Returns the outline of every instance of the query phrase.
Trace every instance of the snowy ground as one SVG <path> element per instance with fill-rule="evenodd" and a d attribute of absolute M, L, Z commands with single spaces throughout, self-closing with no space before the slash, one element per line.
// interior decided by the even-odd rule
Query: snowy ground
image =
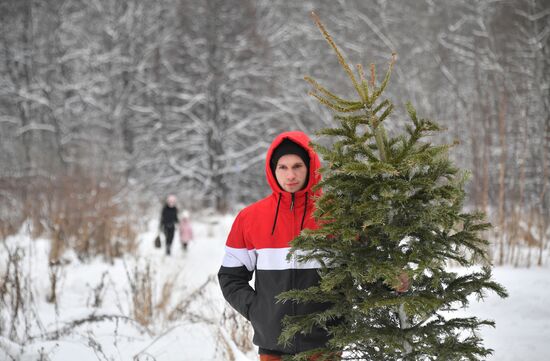
<path fill-rule="evenodd" d="M 222 259 L 224 242 L 232 221 L 232 217 L 219 217 L 194 222 L 195 239 L 186 253 L 181 249 L 176 238 L 171 257 L 164 256 L 163 251 L 153 248 L 154 231 L 142 234 L 138 258 L 128 257 L 110 264 L 98 260 L 87 263 L 80 262 L 73 256 L 68 257 L 69 263 L 63 267 L 57 308 L 45 301 L 49 286 L 47 263 L 48 240 L 31 241 L 24 233 L 6 240 L 7 247 L 22 246 L 27 256 L 22 264 L 30 282 L 29 292 L 33 297 L 28 306 L 33 315 L 29 333 L 36 338 L 22 347 L 0 336 L 0 361 L 9 360 L 91 361 L 104 360 L 166 361 L 185 360 L 199 361 L 232 360 L 238 361 L 255 360 L 255 351 L 251 350 L 244 354 L 237 349 L 227 329 L 221 327 L 224 302 L 214 276 Z M 550 310 L 546 305 L 550 296 L 550 273 L 548 268 L 517 269 L 509 268 L 494 268 L 494 278 L 508 289 L 510 297 L 503 300 L 491 294 L 484 302 L 473 302 L 467 312 L 479 317 L 496 320 L 496 329 L 486 328 L 481 331 L 486 345 L 496 351 L 490 360 L 499 361 L 514 361 L 518 360 L 547 361 L 550 354 Z M 151 271 L 154 293 L 153 321 L 146 327 L 117 316 L 130 316 L 132 312 L 132 298 L 128 280 L 136 271 L 142 275 L 146 270 L 148 264 Z M 4 272 L 6 259 L 5 250 L 0 246 L 0 272 Z M 162 297 L 162 288 L 170 281 L 174 283 L 167 296 Z M 91 315 L 101 320 L 91 323 Z M 75 325 L 74 320 L 89 320 Z M 94 302 L 99 299 L 101 304 L 94 306 Z M 99 288 L 102 278 L 104 286 Z"/>
<path fill-rule="evenodd" d="M 482 318 L 494 320 L 496 324 L 495 328 L 483 328 L 482 333 L 486 346 L 495 350 L 494 355 L 489 359 L 496 361 L 517 361 L 521 360 L 542 361 L 550 359 L 550 309 L 547 304 L 550 297 L 550 270 L 546 268 L 518 269 L 507 267 L 498 267 L 494 269 L 494 279 L 504 285 L 509 293 L 509 297 L 504 299 L 491 295 L 482 302 L 472 302 L 467 312 Z"/>

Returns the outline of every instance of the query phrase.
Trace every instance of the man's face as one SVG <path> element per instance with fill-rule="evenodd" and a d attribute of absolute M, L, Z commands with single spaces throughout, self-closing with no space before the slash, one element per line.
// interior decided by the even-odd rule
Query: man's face
<path fill-rule="evenodd" d="M 304 187 L 308 171 L 306 166 L 301 158 L 294 154 L 288 154 L 281 157 L 278 161 L 275 171 L 275 175 L 278 182 L 284 191 L 291 193 L 297 192 Z"/>

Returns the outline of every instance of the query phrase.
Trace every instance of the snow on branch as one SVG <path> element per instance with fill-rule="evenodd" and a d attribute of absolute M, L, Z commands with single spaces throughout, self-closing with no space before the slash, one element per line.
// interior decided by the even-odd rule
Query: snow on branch
<path fill-rule="evenodd" d="M 33 123 L 31 123 L 27 125 L 22 127 L 17 130 L 16 134 L 18 137 L 28 132 L 38 131 L 42 131 L 55 132 L 55 127 L 51 125 L 47 124 Z"/>

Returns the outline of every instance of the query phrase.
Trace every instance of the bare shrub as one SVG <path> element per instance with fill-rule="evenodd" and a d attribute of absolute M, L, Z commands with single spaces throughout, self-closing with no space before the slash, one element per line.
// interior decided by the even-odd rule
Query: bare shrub
<path fill-rule="evenodd" d="M 156 285 L 157 281 L 154 278 L 154 271 L 149 263 L 139 265 L 139 261 L 130 269 L 125 263 L 125 268 L 130 289 L 131 309 L 131 317 L 137 322 L 145 327 L 151 327 L 154 321 L 164 323 L 169 323 L 184 319 L 190 322 L 203 322 L 209 324 L 215 324 L 216 322 L 207 316 L 217 314 L 217 310 L 210 310 L 206 309 L 210 303 L 205 297 L 208 286 L 214 284 L 214 276 L 210 277 L 200 286 L 179 300 L 175 300 L 175 295 L 174 291 L 177 275 L 166 280 L 163 284 L 159 295 L 155 294 Z M 192 307 L 190 306 L 200 304 L 200 307 Z M 176 306 L 169 307 L 174 301 Z M 158 299 L 158 303 L 154 301 Z"/>
<path fill-rule="evenodd" d="M 95 308 L 101 307 L 103 300 L 104 294 L 106 289 L 105 284 L 105 280 L 109 272 L 105 271 L 104 271 L 99 282 L 92 290 L 92 292 L 91 301 L 88 301 L 88 305 L 90 305 Z"/>
<path fill-rule="evenodd" d="M 107 361 L 111 359 L 106 355 L 100 342 L 96 340 L 92 332 L 88 330 L 87 334 L 87 338 L 88 340 L 87 344 L 94 352 L 98 360 L 103 360 Z"/>
<path fill-rule="evenodd" d="M 144 327 L 133 319 L 129 317 L 117 314 L 97 314 L 93 313 L 88 316 L 65 323 L 62 327 L 52 331 L 44 332 L 37 336 L 29 338 L 30 341 L 39 340 L 44 340 L 51 341 L 60 339 L 60 338 L 74 333 L 76 329 L 82 326 L 90 324 L 99 323 L 107 321 L 116 322 L 123 322 L 131 325 L 136 328 L 141 332 L 145 333 L 152 337 L 152 334 L 149 329 Z"/>
<path fill-rule="evenodd" d="M 137 246 L 138 222 L 136 208 L 131 206 L 130 190 L 122 178 L 110 173 L 105 175 L 89 174 L 83 171 L 76 171 L 51 178 L 41 177 L 29 177 L 23 181 L 19 178 L 12 180 L 6 177 L 0 178 L 0 196 L 4 196 L 9 203 L 0 205 L 0 234 L 4 237 L 17 231 L 25 220 L 29 221 L 32 237 L 44 236 L 51 239 L 50 261 L 54 262 L 60 260 L 66 249 L 74 249 L 81 260 L 100 255 L 111 261 L 125 253 L 135 253 Z"/>
<path fill-rule="evenodd" d="M 253 330 L 249 322 L 242 316 L 232 308 L 228 307 L 226 305 L 222 314 L 221 325 L 231 338 L 231 339 L 242 352 L 247 353 L 253 350 L 254 346 L 252 342 L 253 334 Z"/>
<path fill-rule="evenodd" d="M 174 285 L 176 281 L 176 275 L 166 281 L 163 285 L 159 299 L 155 307 L 155 311 L 160 314 L 161 313 L 166 315 L 168 311 L 168 306 L 170 303 L 174 290 Z"/>
<path fill-rule="evenodd" d="M 17 361 L 21 353 L 22 347 L 19 345 L 10 341 L 6 338 L 0 337 L 0 358 L 4 361 Z"/>
<path fill-rule="evenodd" d="M 494 246 L 492 254 L 494 262 L 499 265 L 509 264 L 518 267 L 543 266 L 545 260 L 550 252 L 548 248 L 548 237 L 550 233 L 550 226 L 544 213 L 538 206 L 527 212 L 519 208 L 513 209 L 503 224 L 495 228 L 492 238 L 499 240 Z"/>
<path fill-rule="evenodd" d="M 50 289 L 49 293 L 46 298 L 47 303 L 53 303 L 57 313 L 58 307 L 58 288 L 63 272 L 63 266 L 62 262 L 57 259 L 53 260 L 50 260 L 48 264 L 48 272 L 50 283 Z"/>
<path fill-rule="evenodd" d="M 154 281 L 152 278 L 151 268 L 148 262 L 143 269 L 136 263 L 131 273 L 126 266 L 125 266 L 131 294 L 132 317 L 142 326 L 147 327 L 150 325 L 153 319 L 153 299 Z"/>
<path fill-rule="evenodd" d="M 204 315 L 209 314 L 213 314 L 205 308 L 212 304 L 206 299 L 206 293 L 209 286 L 214 284 L 215 276 L 210 276 L 205 282 L 182 299 L 178 301 L 175 307 L 168 313 L 167 320 L 170 321 L 175 321 L 184 318 L 194 322 L 203 321 L 206 323 L 213 323 Z M 191 305 L 196 301 L 201 302 L 201 314 L 193 312 Z M 212 310 L 214 314 L 218 311 Z"/>
<path fill-rule="evenodd" d="M 217 340 L 216 347 L 219 351 L 220 349 L 224 356 L 225 354 L 225 360 L 230 361 L 235 361 L 235 355 L 228 341 L 221 330 L 218 329 L 216 335 Z"/>
<path fill-rule="evenodd" d="M 4 176 L 0 178 L 0 239 L 5 239 L 6 237 L 15 233 L 19 230 L 25 219 L 23 212 L 23 199 L 26 192 L 25 190 L 28 183 L 26 179 Z"/>
<path fill-rule="evenodd" d="M 31 289 L 29 276 L 25 272 L 23 266 L 23 261 L 25 254 L 24 250 L 20 247 L 16 247 L 11 249 L 4 243 L 2 243 L 6 258 L 5 268 L 0 270 L 0 336 L 5 336 L 10 340 L 17 343 L 22 344 L 29 338 L 31 326 L 35 324 L 40 327 L 40 322 L 36 318 L 36 312 L 32 308 L 33 300 L 34 296 Z"/>
<path fill-rule="evenodd" d="M 131 218 L 125 210 L 129 209 L 121 194 L 124 189 L 110 178 L 100 179 L 80 175 L 63 177 L 60 181 L 50 185 L 50 191 L 43 195 L 43 203 L 45 211 L 41 219 L 46 220 L 47 228 L 51 232 L 52 240 L 52 253 L 49 258 L 55 258 L 59 256 L 58 250 L 62 252 L 63 245 L 69 246 L 74 249 L 81 258 L 86 258 L 97 255 L 103 255 L 109 260 L 120 256 L 124 253 L 135 249 L 136 232 L 133 228 Z"/>

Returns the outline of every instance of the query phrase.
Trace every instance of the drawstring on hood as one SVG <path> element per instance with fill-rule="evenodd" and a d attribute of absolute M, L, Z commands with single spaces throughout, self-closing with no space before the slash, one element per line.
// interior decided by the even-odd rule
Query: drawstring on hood
<path fill-rule="evenodd" d="M 273 235 L 276 226 L 279 210 L 280 205 L 282 197 L 282 193 L 279 193 L 279 196 L 275 214 L 271 235 Z M 300 230 L 303 230 L 304 223 L 306 216 L 307 212 L 308 192 L 305 193 L 305 198 L 304 211 L 302 217 L 301 223 Z M 292 200 L 291 207 L 292 210 L 294 200 Z M 294 194 L 292 194 L 293 199 L 294 198 Z"/>
<path fill-rule="evenodd" d="M 282 197 L 282 193 L 280 193 L 279 196 L 275 214 L 274 221 L 271 233 L 271 235 L 273 235 L 277 221 L 277 218 Z"/>
<path fill-rule="evenodd" d="M 274 167 L 272 163 L 272 158 L 276 149 L 281 143 L 290 141 L 303 148 L 309 157 L 308 176 L 304 188 L 299 191 L 289 194 L 292 210 L 297 199 L 303 197 L 304 201 L 304 209 L 300 225 L 300 230 L 303 229 L 307 215 L 308 208 L 308 202 L 312 199 L 311 192 L 315 198 L 321 194 L 321 190 L 312 191 L 311 188 L 317 184 L 321 178 L 319 173 L 320 163 L 319 157 L 311 147 L 309 138 L 305 133 L 298 131 L 290 131 L 281 134 L 275 138 L 267 152 L 265 170 L 268 183 L 273 191 L 273 195 L 278 198 L 277 205 L 274 217 L 271 235 L 273 235 L 276 227 L 280 206 L 283 197 L 286 192 L 281 188 L 276 179 L 274 172 Z"/>
<path fill-rule="evenodd" d="M 301 223 L 300 230 L 303 230 L 304 223 L 307 212 L 308 193 L 309 192 L 306 192 L 305 195 L 305 199 L 304 210 Z"/>

